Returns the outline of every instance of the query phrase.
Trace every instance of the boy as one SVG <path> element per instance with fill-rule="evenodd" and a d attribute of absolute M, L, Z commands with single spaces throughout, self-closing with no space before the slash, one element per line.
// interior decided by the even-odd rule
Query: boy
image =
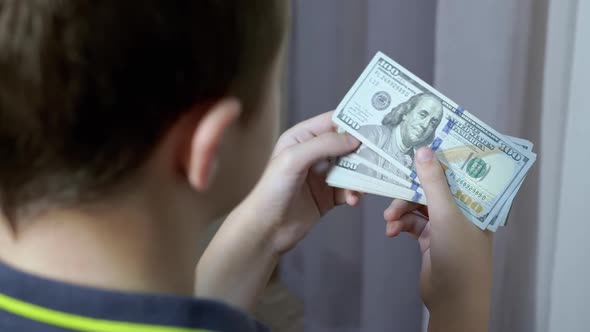
<path fill-rule="evenodd" d="M 336 134 L 328 113 L 299 124 L 282 135 L 271 152 L 278 106 L 278 85 L 288 2 L 277 0 L 176 0 L 123 1 L 119 0 L 0 0 L 0 201 L 3 214 L 0 229 L 0 331 L 264 331 L 248 314 L 282 254 L 297 244 L 325 212 L 340 204 L 357 205 L 359 194 L 326 187 L 322 165 L 327 159 L 353 151 L 360 143 L 347 135 Z M 428 209 L 396 200 L 385 212 L 389 237 L 405 231 L 419 238 L 424 257 L 421 279 L 422 295 L 431 312 L 430 331 L 483 331 L 487 329 L 491 278 L 491 238 L 467 222 L 452 201 L 443 173 L 431 151 L 422 148 L 416 156 L 418 171 L 429 201 Z M 209 222 L 237 204 L 201 258 L 197 250 L 197 239 Z M 430 216 L 430 221 L 410 212 L 418 209 Z"/>

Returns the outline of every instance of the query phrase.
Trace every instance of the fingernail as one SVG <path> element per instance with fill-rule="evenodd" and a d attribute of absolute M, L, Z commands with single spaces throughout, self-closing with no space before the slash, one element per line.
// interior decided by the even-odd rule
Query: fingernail
<path fill-rule="evenodd" d="M 313 172 L 316 174 L 321 174 L 325 173 L 329 170 L 332 165 L 327 161 L 320 161 L 312 167 Z"/>
<path fill-rule="evenodd" d="M 348 142 L 349 142 L 351 146 L 357 146 L 361 144 L 361 142 L 353 136 L 349 134 L 345 134 L 347 135 Z"/>
<path fill-rule="evenodd" d="M 394 237 L 395 231 L 395 224 L 390 222 L 386 225 L 386 233 L 388 237 Z"/>
<path fill-rule="evenodd" d="M 384 218 L 387 222 L 388 221 L 391 219 L 392 219 L 393 211 L 393 209 L 389 208 L 387 208 L 384 212 Z"/>
<path fill-rule="evenodd" d="M 416 156 L 416 160 L 419 162 L 426 162 L 431 161 L 434 157 L 434 153 L 431 149 L 426 147 L 421 147 L 417 152 Z"/>

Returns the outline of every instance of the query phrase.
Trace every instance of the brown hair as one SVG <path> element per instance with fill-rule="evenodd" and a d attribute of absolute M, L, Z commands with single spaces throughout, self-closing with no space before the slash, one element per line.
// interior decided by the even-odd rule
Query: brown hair
<path fill-rule="evenodd" d="M 281 0 L 0 0 L 0 207 L 10 218 L 21 208 L 36 201 L 68 204 L 94 198 L 123 180 L 147 159 L 160 138 L 174 121 L 196 103 L 211 101 L 230 93 L 246 99 L 247 86 L 256 85 L 265 75 L 282 39 L 284 22 Z"/>

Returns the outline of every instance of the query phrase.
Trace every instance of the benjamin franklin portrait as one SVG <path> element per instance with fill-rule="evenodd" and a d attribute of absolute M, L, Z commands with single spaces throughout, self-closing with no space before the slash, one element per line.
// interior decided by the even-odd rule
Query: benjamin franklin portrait
<path fill-rule="evenodd" d="M 443 105 L 437 97 L 427 93 L 422 93 L 413 96 L 405 102 L 397 106 L 383 118 L 381 125 L 367 125 L 360 128 L 359 132 L 378 147 L 409 169 L 413 169 L 415 152 L 418 148 L 431 144 L 435 137 L 436 129 L 439 125 L 443 116 Z M 360 147 L 358 154 L 372 163 L 395 174 L 405 177 L 398 169 L 376 153 L 366 147 Z M 384 178 L 382 175 L 360 164 L 358 171 L 377 178 Z"/>

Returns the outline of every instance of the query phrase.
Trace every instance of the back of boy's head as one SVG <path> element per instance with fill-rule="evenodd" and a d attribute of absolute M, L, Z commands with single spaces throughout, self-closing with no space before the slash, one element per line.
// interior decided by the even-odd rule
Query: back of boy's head
<path fill-rule="evenodd" d="M 257 84 L 273 59 L 282 38 L 283 18 L 279 9 L 281 0 L 31 0 L 0 0 L 0 206 L 8 217 L 34 204 L 75 204 L 101 196 L 121 183 L 141 166 L 169 127 L 194 104 L 212 102 L 221 97 L 232 94 L 253 99 L 247 87 Z M 251 105 L 244 105 L 245 113 L 255 106 Z"/>

